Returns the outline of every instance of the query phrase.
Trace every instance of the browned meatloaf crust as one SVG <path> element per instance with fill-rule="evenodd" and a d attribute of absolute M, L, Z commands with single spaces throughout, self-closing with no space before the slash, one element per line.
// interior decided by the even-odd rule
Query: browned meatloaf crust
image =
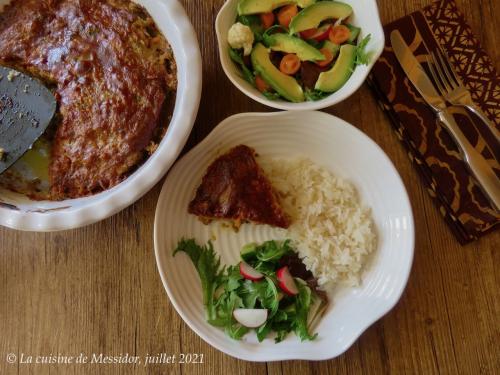
<path fill-rule="evenodd" d="M 59 106 L 60 122 L 57 126 L 53 143 L 49 172 L 51 188 L 51 199 L 75 198 L 92 194 L 114 186 L 126 177 L 128 172 L 141 161 L 159 123 L 166 102 L 172 96 L 176 86 L 176 69 L 171 50 L 166 40 L 158 31 L 152 19 L 143 8 L 130 1 L 122 0 L 13 0 L 0 15 L 0 63 L 27 71 L 53 85 Z"/>
<path fill-rule="evenodd" d="M 197 189 L 195 196 L 188 206 L 188 212 L 198 216 L 204 221 L 208 221 L 212 219 L 226 219 L 232 221 L 234 226 L 238 228 L 242 222 L 249 221 L 260 224 L 267 224 L 278 227 L 288 228 L 290 224 L 289 217 L 285 214 L 280 205 L 277 193 L 255 159 L 255 150 L 245 145 L 239 145 L 219 157 L 208 167 L 200 185 Z"/>

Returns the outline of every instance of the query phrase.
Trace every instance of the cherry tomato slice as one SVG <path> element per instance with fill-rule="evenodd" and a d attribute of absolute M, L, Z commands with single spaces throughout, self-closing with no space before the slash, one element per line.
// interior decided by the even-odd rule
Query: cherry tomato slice
<path fill-rule="evenodd" d="M 280 71 L 285 74 L 290 75 L 297 73 L 300 68 L 301 64 L 300 59 L 294 54 L 286 54 L 282 59 L 280 63 Z"/>
<path fill-rule="evenodd" d="M 275 18 L 274 14 L 273 12 L 269 12 L 267 13 L 261 13 L 260 15 L 260 19 L 264 29 L 268 29 L 269 28 L 274 24 Z"/>
<path fill-rule="evenodd" d="M 256 74 L 255 81 L 255 85 L 258 91 L 263 92 L 261 93 L 268 91 L 270 88 L 270 86 L 265 82 L 261 76 L 257 75 Z"/>
<path fill-rule="evenodd" d="M 298 11 L 297 5 L 293 4 L 282 7 L 281 9 L 280 9 L 277 16 L 279 24 L 284 27 L 288 28 L 291 21 L 294 16 L 297 15 Z"/>
<path fill-rule="evenodd" d="M 329 34 L 329 38 L 332 43 L 339 45 L 346 42 L 349 38 L 350 34 L 350 29 L 343 25 L 338 25 L 331 28 Z"/>
<path fill-rule="evenodd" d="M 333 56 L 332 52 L 327 48 L 324 48 L 320 49 L 320 51 L 325 57 L 325 59 L 323 60 L 316 61 L 316 64 L 321 67 L 325 67 L 330 64 L 333 60 L 334 57 Z"/>
<path fill-rule="evenodd" d="M 313 29 L 308 29 L 301 32 L 300 31 L 300 36 L 304 39 L 312 39 L 314 36 L 318 31 L 318 29 L 316 28 L 311 28 Z"/>

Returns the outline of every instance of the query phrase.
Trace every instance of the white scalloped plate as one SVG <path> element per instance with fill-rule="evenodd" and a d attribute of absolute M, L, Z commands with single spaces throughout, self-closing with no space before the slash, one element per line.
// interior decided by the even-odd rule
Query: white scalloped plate
<path fill-rule="evenodd" d="M 405 188 L 394 166 L 381 149 L 367 136 L 341 119 L 321 112 L 279 112 L 275 113 L 246 113 L 229 117 L 217 126 L 210 135 L 180 160 L 167 176 L 157 205 L 154 232 L 155 251 L 158 268 L 165 288 L 172 303 L 185 322 L 206 342 L 231 356 L 252 361 L 269 361 L 295 359 L 316 360 L 332 358 L 346 351 L 366 328 L 389 311 L 399 299 L 407 282 L 413 258 L 414 228 L 411 208 Z M 283 237 L 283 232 L 268 226 L 244 224 L 237 233 L 216 223 L 205 226 L 195 216 L 187 214 L 187 206 L 207 167 L 218 153 L 238 144 L 246 144 L 256 149 L 260 157 L 274 157 L 289 158 L 305 156 L 354 183 L 364 205 L 371 207 L 378 234 L 378 248 L 363 275 L 362 286 L 355 288 L 337 288 L 330 296 L 333 302 L 316 329 L 319 335 L 315 341 L 302 343 L 292 334 L 284 342 L 277 344 L 270 338 L 259 344 L 253 332 L 240 341 L 234 341 L 227 337 L 222 330 L 211 326 L 205 321 L 200 283 L 197 273 L 187 256 L 180 254 L 174 258 L 172 252 L 178 240 L 184 237 L 192 237 L 203 243 L 215 237 L 214 246 L 225 265 L 238 262 L 240 247 L 246 243 Z"/>
<path fill-rule="evenodd" d="M 155 153 L 135 172 L 121 183 L 113 188 L 93 196 L 56 202 L 46 201 L 33 201 L 23 195 L 14 193 L 0 187 L 0 225 L 20 230 L 39 231 L 51 231 L 75 228 L 90 224 L 108 217 L 130 205 L 151 189 L 168 170 L 181 151 L 190 133 L 197 114 L 201 94 L 202 80 L 201 57 L 196 34 L 181 4 L 175 0 L 137 0 L 136 2 L 143 5 L 148 11 L 173 48 L 178 70 L 178 85 L 174 112 L 167 132 Z M 0 0 L 0 9 L 9 2 L 9 0 Z"/>

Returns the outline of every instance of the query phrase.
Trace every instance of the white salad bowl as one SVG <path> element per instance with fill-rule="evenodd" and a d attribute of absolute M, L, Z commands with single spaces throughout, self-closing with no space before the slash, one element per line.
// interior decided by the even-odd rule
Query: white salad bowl
<path fill-rule="evenodd" d="M 130 205 L 152 188 L 167 171 L 180 153 L 190 133 L 197 114 L 201 93 L 202 74 L 200 50 L 195 32 L 181 4 L 176 0 L 138 0 L 137 2 L 145 7 L 172 47 L 178 70 L 177 76 L 178 82 L 174 111 L 167 132 L 156 151 L 131 175 L 117 186 L 93 196 L 59 201 L 34 201 L 25 196 L 0 187 L 0 225 L 20 230 L 39 231 L 54 231 L 79 227 L 93 223 L 108 217 Z M 0 10 L 10 1 L 0 0 Z"/>
<path fill-rule="evenodd" d="M 231 59 L 228 52 L 229 46 L 227 39 L 228 30 L 236 21 L 238 0 L 227 0 L 219 12 L 215 24 L 218 42 L 220 59 L 223 70 L 232 83 L 245 94 L 256 101 L 273 108 L 285 110 L 314 110 L 329 107 L 344 100 L 354 93 L 364 82 L 375 62 L 383 51 L 385 40 L 376 0 L 341 0 L 353 7 L 352 24 L 362 28 L 360 39 L 371 33 L 371 38 L 366 50 L 370 53 L 370 60 L 368 65 L 358 65 L 349 79 L 339 90 L 320 100 L 294 103 L 283 100 L 272 100 L 268 99 L 243 78 L 239 68 Z"/>
<path fill-rule="evenodd" d="M 398 301 L 406 285 L 412 265 L 414 246 L 414 225 L 411 207 L 404 185 L 396 169 L 380 147 L 362 132 L 339 118 L 318 111 L 288 112 L 270 113 L 244 113 L 232 116 L 221 122 L 204 140 L 177 162 L 166 178 L 156 209 L 154 229 L 154 242 L 157 265 L 164 286 L 172 304 L 189 327 L 208 343 L 223 352 L 241 359 L 253 361 L 269 361 L 299 359 L 308 360 L 320 360 L 333 358 L 345 352 L 367 328 L 390 310 Z M 206 226 L 195 216 L 187 213 L 188 206 L 208 166 L 217 155 L 241 143 L 254 148 L 261 158 L 286 158 L 306 157 L 354 185 L 362 205 L 370 208 L 377 235 L 377 249 L 364 265 L 360 285 L 356 287 L 338 286 L 329 293 L 330 305 L 314 330 L 319 335 L 315 340 L 302 342 L 293 334 L 277 345 L 271 337 L 259 343 L 254 332 L 248 333 L 240 342 L 227 337 L 223 330 L 207 323 L 203 304 L 201 283 L 197 272 L 188 256 L 182 253 L 173 256 L 173 251 L 181 238 L 193 238 L 202 245 L 211 239 L 223 265 L 238 264 L 241 247 L 248 243 L 284 238 L 283 230 L 264 225 L 243 224 L 238 231 L 215 221 Z"/>

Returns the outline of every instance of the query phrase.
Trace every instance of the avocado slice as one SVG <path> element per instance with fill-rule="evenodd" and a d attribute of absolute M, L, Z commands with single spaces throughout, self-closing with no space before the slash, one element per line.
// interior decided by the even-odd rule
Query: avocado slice
<path fill-rule="evenodd" d="M 317 2 L 315 1 L 317 0 L 295 0 L 296 4 L 301 8 L 305 8 Z"/>
<path fill-rule="evenodd" d="M 320 74 L 314 88 L 324 92 L 334 92 L 341 88 L 350 77 L 354 69 L 357 47 L 350 44 L 341 45 L 339 56 L 333 67 L 329 70 Z"/>
<path fill-rule="evenodd" d="M 294 78 L 283 73 L 273 65 L 270 59 L 268 50 L 261 43 L 257 43 L 252 50 L 251 61 L 254 69 L 275 91 L 288 100 L 294 102 L 301 102 L 305 100 L 305 97 L 302 88 Z"/>
<path fill-rule="evenodd" d="M 351 6 L 344 3 L 333 1 L 320 1 L 300 11 L 291 21 L 289 27 L 291 34 L 318 27 L 321 22 L 327 19 L 344 19 L 348 17 L 352 14 L 353 10 Z"/>
<path fill-rule="evenodd" d="M 299 7 L 304 8 L 314 4 L 317 0 L 240 0 L 237 9 L 238 15 L 249 15 L 254 14 L 271 12 L 275 9 L 285 5 L 293 4 L 297 4 Z"/>
<path fill-rule="evenodd" d="M 317 49 L 300 38 L 284 33 L 275 33 L 277 34 L 265 35 L 264 37 L 264 41 L 267 46 L 271 48 L 271 50 L 289 53 L 293 53 L 297 55 L 301 61 L 311 61 L 324 60 L 325 58 L 323 54 Z"/>

